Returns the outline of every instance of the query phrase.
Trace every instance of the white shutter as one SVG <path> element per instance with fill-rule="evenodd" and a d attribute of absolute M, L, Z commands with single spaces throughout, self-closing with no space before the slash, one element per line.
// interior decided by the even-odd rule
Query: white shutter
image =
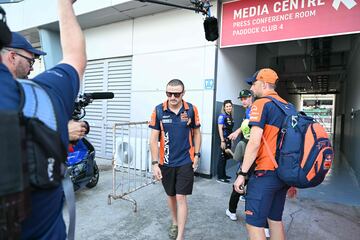
<path fill-rule="evenodd" d="M 106 100 L 95 100 L 90 105 L 86 107 L 86 115 L 85 120 L 88 121 L 91 127 L 88 138 L 95 148 L 97 157 L 108 158 L 112 158 L 112 127 L 114 122 L 129 122 L 130 118 L 131 79 L 132 75 L 132 57 L 123 57 L 119 58 L 115 58 L 89 61 L 85 73 L 83 87 L 85 93 L 108 91 L 114 93 L 114 99 Z"/>

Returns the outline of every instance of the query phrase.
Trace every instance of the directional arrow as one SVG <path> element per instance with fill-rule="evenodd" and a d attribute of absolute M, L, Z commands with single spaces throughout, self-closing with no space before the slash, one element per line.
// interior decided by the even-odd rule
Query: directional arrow
<path fill-rule="evenodd" d="M 332 5 L 334 9 L 338 10 L 339 7 L 342 2 L 349 10 L 355 6 L 356 5 L 357 5 L 356 1 L 354 0 L 334 0 Z"/>

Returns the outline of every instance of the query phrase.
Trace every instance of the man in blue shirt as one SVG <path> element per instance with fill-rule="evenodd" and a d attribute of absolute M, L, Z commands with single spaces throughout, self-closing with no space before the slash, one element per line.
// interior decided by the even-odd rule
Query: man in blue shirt
<path fill-rule="evenodd" d="M 169 236 L 174 239 L 180 240 L 184 240 L 184 233 L 187 216 L 187 195 L 192 194 L 194 178 L 194 172 L 197 168 L 200 155 L 201 136 L 200 131 L 200 123 L 198 111 L 196 107 L 182 99 L 185 92 L 184 85 L 181 80 L 173 79 L 167 84 L 166 89 L 167 101 L 157 106 L 153 112 L 151 118 L 149 125 L 152 129 L 150 139 L 150 146 L 152 158 L 153 174 L 157 180 L 161 180 L 166 193 L 168 196 L 168 203 L 172 217 L 172 223 L 169 229 Z M 160 148 L 157 146 L 160 139 Z"/>
<path fill-rule="evenodd" d="M 61 62 L 53 68 L 38 75 L 33 80 L 47 91 L 53 102 L 57 117 L 60 135 L 65 147 L 68 143 L 68 133 L 67 124 L 71 116 L 75 99 L 79 89 L 79 82 L 83 75 L 85 70 L 86 63 L 85 42 L 83 34 L 75 16 L 74 11 L 72 6 L 73 0 L 58 0 L 58 4 L 61 42 L 63 54 L 63 58 Z M 66 230 L 64 221 L 62 216 L 63 198 L 62 186 L 48 190 L 35 190 L 31 192 L 31 214 L 21 224 L 22 229 L 21 236 L 22 239 L 66 239 Z M 18 110 L 19 106 L 19 92 L 15 81 L 16 73 L 15 68 L 7 68 L 4 64 L 0 63 L 0 79 L 1 83 L 0 94 L 0 110 L 5 111 Z M 17 42 L 16 48 L 9 48 L 5 58 L 2 57 L 2 61 L 15 65 L 23 67 L 24 72 L 31 70 L 35 55 L 39 55 L 38 50 L 34 49 L 28 41 L 20 35 L 15 34 L 13 41 Z"/>

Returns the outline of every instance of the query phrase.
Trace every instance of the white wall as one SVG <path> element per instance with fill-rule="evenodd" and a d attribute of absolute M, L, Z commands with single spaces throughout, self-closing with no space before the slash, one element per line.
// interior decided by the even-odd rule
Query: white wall
<path fill-rule="evenodd" d="M 245 81 L 248 77 L 252 76 L 256 69 L 256 46 L 244 46 L 242 47 L 238 47 L 221 49 L 219 50 L 218 65 L 217 82 L 216 101 L 222 102 L 226 99 L 230 99 L 236 104 L 240 104 L 237 98 L 241 89 L 249 89 L 250 87 Z"/>
<path fill-rule="evenodd" d="M 58 17 L 57 12 L 57 0 L 26 0 L 20 3 L 10 4 L 4 4 L 3 7 L 7 13 L 9 26 L 12 31 L 18 31 L 32 28 L 49 23 L 57 21 Z M 74 5 L 76 15 L 82 14 L 90 12 L 115 5 L 127 2 L 131 2 L 128 0 L 78 0 Z"/>

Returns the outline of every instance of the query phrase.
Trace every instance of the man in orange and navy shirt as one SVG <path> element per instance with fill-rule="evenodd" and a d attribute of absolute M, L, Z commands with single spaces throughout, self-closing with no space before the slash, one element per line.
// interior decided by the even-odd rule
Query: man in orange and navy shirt
<path fill-rule="evenodd" d="M 238 172 L 238 176 L 234 184 L 235 190 L 242 194 L 245 178 L 253 162 L 256 162 L 255 172 L 250 177 L 247 188 L 245 209 L 246 217 L 246 225 L 249 236 L 251 240 L 258 239 L 266 239 L 264 232 L 264 227 L 269 225 L 271 238 L 280 240 L 285 239 L 284 227 L 282 221 L 282 217 L 285 201 L 287 191 L 289 187 L 277 177 L 274 164 L 271 159 L 270 154 L 275 157 L 276 151 L 277 137 L 283 121 L 285 117 L 284 113 L 269 99 L 265 97 L 270 96 L 282 102 L 287 103 L 275 91 L 276 84 L 278 80 L 278 76 L 276 72 L 269 68 L 264 68 L 254 74 L 255 75 L 246 81 L 251 85 L 251 89 L 259 99 L 254 102 L 251 109 L 249 126 L 251 126 L 251 131 L 250 138 L 245 151 L 244 160 L 241 168 Z"/>
<path fill-rule="evenodd" d="M 169 235 L 171 239 L 184 240 L 184 232 L 187 215 L 187 200 L 186 196 L 192 194 L 194 178 L 194 172 L 197 168 L 200 155 L 201 136 L 200 131 L 200 122 L 197 108 L 193 105 L 184 101 L 183 98 L 185 92 L 184 85 L 181 80 L 173 79 L 167 84 L 166 89 L 167 101 L 155 107 L 151 117 L 151 121 L 148 126 L 152 129 L 150 139 L 150 145 L 152 160 L 152 168 L 153 174 L 157 180 L 161 180 L 166 193 L 168 196 L 168 203 L 172 216 L 172 223 L 169 229 Z M 160 141 L 160 149 L 158 146 L 158 141 Z"/>

